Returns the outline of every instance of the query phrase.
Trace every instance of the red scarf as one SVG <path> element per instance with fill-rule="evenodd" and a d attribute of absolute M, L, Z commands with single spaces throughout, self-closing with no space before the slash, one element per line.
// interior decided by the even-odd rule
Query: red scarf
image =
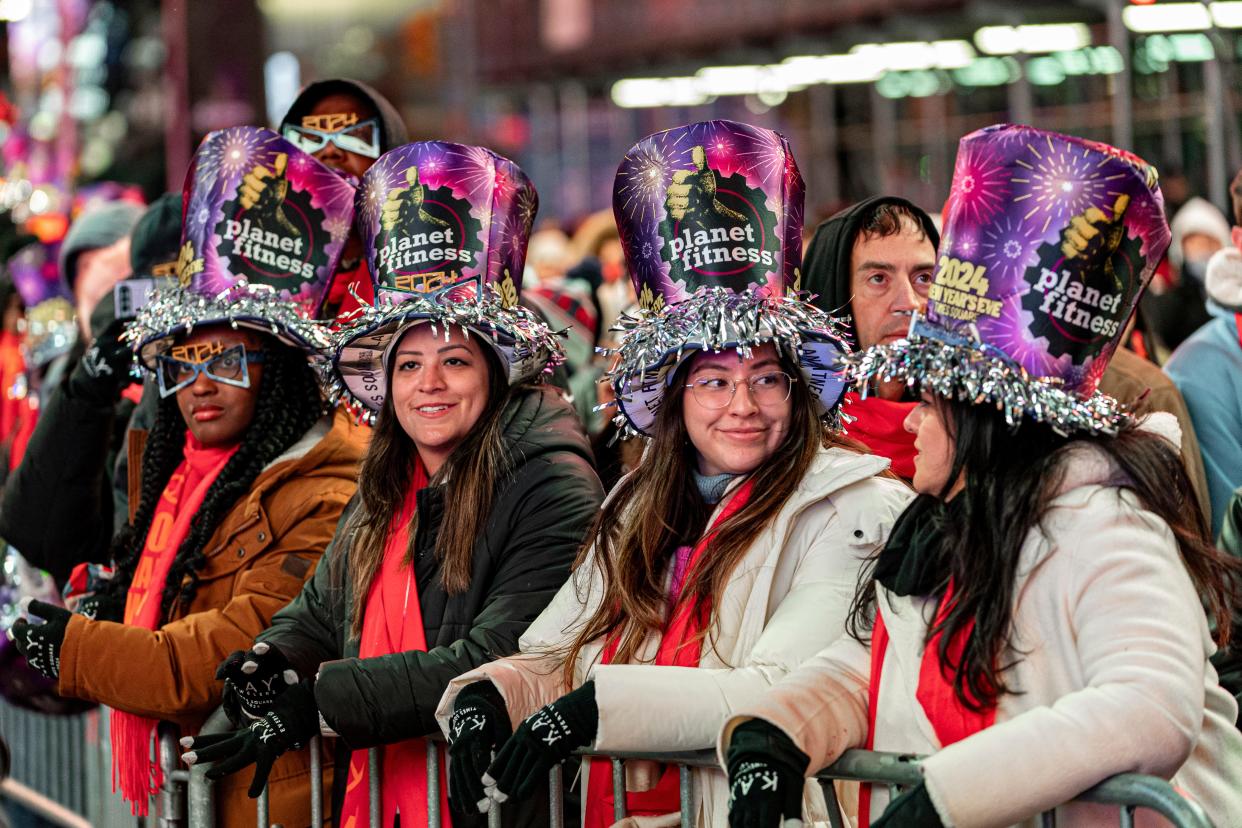
<path fill-rule="evenodd" d="M 863 443 L 876 455 L 890 459 L 893 472 L 903 479 L 911 480 L 915 474 L 914 458 L 917 452 L 914 447 L 915 435 L 905 430 L 903 422 L 917 403 L 885 400 L 876 396 L 870 396 L 863 400 L 854 392 L 845 395 L 846 404 L 843 410 L 846 415 L 857 418 L 846 426 L 847 434 Z"/>
<path fill-rule="evenodd" d="M 412 566 L 406 559 L 409 543 L 409 526 L 415 512 L 417 493 L 429 483 L 425 468 L 419 458 L 400 511 L 390 526 L 379 573 L 370 586 L 364 616 L 359 658 L 369 658 L 407 651 L 423 651 L 427 649 L 417 585 Z M 392 825 L 396 814 L 400 811 L 402 824 L 416 825 L 426 822 L 428 777 L 425 739 L 418 738 L 381 746 L 383 825 Z M 343 828 L 355 828 L 369 824 L 369 771 L 366 751 L 354 751 L 351 757 L 348 780 L 340 824 Z M 446 773 L 440 777 L 441 823 L 450 827 Z M 447 767 L 441 748 L 440 768 Z"/>
<path fill-rule="evenodd" d="M 710 620 L 711 602 L 692 603 L 682 588 L 679 599 L 670 611 L 670 619 L 663 632 L 654 664 L 661 666 L 698 667 L 701 659 L 702 631 Z M 585 828 L 607 828 L 613 824 L 614 797 L 610 759 L 591 758 Z M 656 786 L 646 792 L 626 792 L 626 811 L 629 816 L 656 816 L 678 811 L 680 799 L 679 773 L 674 768 L 666 768 Z M 725 504 L 708 532 L 693 549 L 686 571 L 687 575 L 694 570 L 705 549 L 722 523 L 742 509 L 751 496 L 752 480 L 741 485 Z M 610 664 L 620 644 L 620 633 L 610 636 L 601 656 L 600 664 Z"/>
<path fill-rule="evenodd" d="M 963 705 L 954 688 L 952 667 L 946 665 L 947 671 L 942 669 L 939 653 L 943 632 L 937 632 L 926 644 L 921 662 L 916 698 L 930 722 L 942 749 L 995 724 L 996 709 L 994 705 L 977 712 Z M 883 664 L 889 639 L 882 614 L 877 608 L 871 648 L 871 661 L 868 694 L 869 729 L 866 750 L 874 749 L 875 727 Z M 960 630 L 950 643 L 947 654 L 951 665 L 960 665 L 966 643 L 973 629 L 973 621 Z M 860 792 L 859 809 L 859 827 L 866 828 L 870 825 L 871 784 L 864 784 Z M 951 580 L 938 608 L 933 626 L 941 624 L 953 607 L 954 584 Z"/>
<path fill-rule="evenodd" d="M 161 602 L 166 580 L 177 553 L 207 492 L 239 446 L 204 447 L 191 435 L 187 434 L 181 462 L 170 478 L 156 506 L 142 553 L 128 590 L 124 618 L 124 624 L 155 630 L 161 621 Z M 130 802 L 133 815 L 147 816 L 149 798 L 159 790 L 163 780 L 159 765 L 159 745 L 155 743 L 155 760 L 151 758 L 152 736 L 157 720 L 114 709 L 111 713 L 111 740 L 113 759 L 113 790 L 120 788 L 123 798 Z"/>

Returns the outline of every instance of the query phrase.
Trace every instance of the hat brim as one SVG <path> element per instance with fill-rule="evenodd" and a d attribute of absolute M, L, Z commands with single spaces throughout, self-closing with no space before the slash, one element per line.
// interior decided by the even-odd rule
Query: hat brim
<path fill-rule="evenodd" d="M 388 389 L 387 363 L 391 349 L 409 329 L 421 323 L 443 328 L 446 336 L 451 328 L 457 327 L 477 336 L 494 349 L 508 373 L 508 381 L 511 385 L 535 379 L 563 360 L 564 352 L 559 337 L 523 306 L 507 308 L 494 301 L 441 302 L 433 299 L 418 297 L 397 304 L 364 309 L 360 319 L 339 333 L 332 361 L 334 372 L 334 393 L 338 398 L 347 394 L 357 403 L 374 412 L 382 408 Z"/>
<path fill-rule="evenodd" d="M 262 292 L 235 292 L 227 297 L 206 297 L 182 288 L 155 290 L 148 302 L 127 327 L 125 337 L 134 348 L 142 365 L 154 371 L 157 356 L 173 344 L 178 337 L 192 333 L 195 328 L 224 324 L 235 329 L 243 328 L 272 336 L 282 342 L 302 351 L 311 359 L 324 359 L 329 352 L 332 341 L 323 323 L 303 317 L 300 309 L 296 304 Z"/>
<path fill-rule="evenodd" d="M 839 369 L 840 358 L 850 350 L 845 334 L 826 313 L 792 294 L 773 296 L 753 290 L 740 295 L 723 288 L 703 289 L 694 296 L 668 308 L 633 317 L 624 314 L 616 329 L 622 333 L 621 345 L 607 353 L 617 354 L 617 364 L 608 375 L 616 395 L 617 425 L 627 432 L 651 436 L 664 396 L 678 368 L 696 352 L 738 350 L 744 357 L 752 348 L 772 342 L 793 356 L 803 382 L 807 382 L 823 416 L 833 428 L 839 427 L 839 403 L 849 384 Z"/>
<path fill-rule="evenodd" d="M 1132 416 L 1124 405 L 1099 391 L 1085 398 L 1064 389 L 1059 380 L 1033 376 L 994 348 L 961 337 L 918 316 L 906 338 L 886 345 L 879 345 L 843 357 L 842 364 L 847 375 L 865 397 L 872 380 L 904 382 L 909 388 L 926 390 L 943 397 L 992 406 L 1001 411 L 1009 425 L 1015 427 L 1024 419 L 1045 423 L 1064 436 L 1080 433 L 1115 435 Z"/>

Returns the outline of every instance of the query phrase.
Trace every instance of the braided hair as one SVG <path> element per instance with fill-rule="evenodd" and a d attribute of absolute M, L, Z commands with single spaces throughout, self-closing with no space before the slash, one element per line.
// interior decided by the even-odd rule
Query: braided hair
<path fill-rule="evenodd" d="M 225 515 L 248 491 L 263 469 L 304 435 L 326 412 L 315 374 L 302 353 L 265 336 L 264 351 L 268 354 L 260 382 L 253 419 L 242 435 L 240 445 L 206 493 L 175 556 L 165 582 L 160 615 L 164 619 L 178 602 L 191 602 L 198 588 L 198 573 L 206 563 L 205 546 Z M 174 395 L 159 401 L 156 418 L 143 454 L 141 498 L 133 520 L 118 532 L 109 551 L 118 573 L 112 584 L 114 594 L 124 595 L 137 568 L 160 496 L 182 459 L 187 430 Z"/>

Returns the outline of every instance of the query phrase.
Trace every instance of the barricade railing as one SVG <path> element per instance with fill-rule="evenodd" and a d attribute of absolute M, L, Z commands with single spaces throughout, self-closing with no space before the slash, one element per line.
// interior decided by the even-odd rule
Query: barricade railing
<path fill-rule="evenodd" d="M 1133 828 L 1136 810 L 1145 808 L 1165 818 L 1175 828 L 1214 828 L 1201 807 L 1179 794 L 1166 779 L 1138 774 L 1123 774 L 1107 779 L 1074 798 L 1073 802 L 1117 806 L 1120 828 Z M 843 828 L 846 824 L 837 799 L 834 782 L 843 781 L 885 785 L 892 797 L 922 781 L 918 756 L 861 750 L 849 750 L 835 763 L 814 776 L 823 791 L 831 827 Z M 694 768 L 719 768 L 717 756 L 712 750 L 668 753 L 597 753 L 583 750 L 577 755 L 610 760 L 614 799 L 614 821 L 626 818 L 625 762 L 636 760 L 652 761 L 678 769 L 680 824 L 683 828 L 694 828 L 696 813 Z M 207 766 L 195 766 L 187 773 L 165 774 L 165 779 L 188 780 L 188 819 L 185 828 L 216 828 L 212 783 L 204 776 Z M 438 828 L 442 823 L 440 808 L 440 740 L 427 740 L 428 785 L 427 828 Z M 323 826 L 324 806 L 320 738 L 316 737 L 309 745 L 311 760 L 311 826 Z M 380 828 L 382 815 L 380 750 L 374 748 L 368 751 L 370 827 Z M 564 828 L 564 770 L 558 765 L 548 774 L 549 828 Z M 232 726 L 219 710 L 207 721 L 201 733 L 219 732 Z M 257 803 L 257 828 L 269 828 L 267 790 Z M 488 813 L 488 828 L 500 828 L 502 806 L 494 805 Z M 1058 824 L 1055 809 L 1041 814 L 1043 828 L 1054 828 Z"/>

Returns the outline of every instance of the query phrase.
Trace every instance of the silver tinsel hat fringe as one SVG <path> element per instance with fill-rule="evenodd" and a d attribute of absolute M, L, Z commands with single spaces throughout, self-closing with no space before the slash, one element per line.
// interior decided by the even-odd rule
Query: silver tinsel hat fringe
<path fill-rule="evenodd" d="M 565 360 L 562 332 L 554 332 L 532 310 L 520 305 L 507 306 L 494 286 L 485 285 L 483 294 L 476 300 L 457 301 L 414 294 L 398 299 L 388 293 L 381 293 L 374 305 L 364 303 L 347 325 L 334 334 L 332 367 L 327 377 L 329 400 L 334 403 L 345 402 L 363 421 L 374 422 L 376 410 L 351 390 L 342 375 L 342 353 L 356 340 L 367 335 L 394 336 L 406 323 L 422 319 L 428 321 L 436 332 L 442 327 L 446 339 L 452 327 L 483 337 L 496 349 L 504 353 L 512 384 L 550 373 Z M 377 357 L 371 369 L 382 373 L 385 369 Z"/>
<path fill-rule="evenodd" d="M 747 359 L 753 347 L 773 342 L 793 358 L 805 375 L 803 348 L 811 343 L 829 343 L 842 354 L 850 352 L 849 339 L 840 322 L 808 301 L 803 291 L 774 295 L 754 284 L 741 294 L 723 287 L 701 287 L 691 297 L 671 305 L 641 309 L 637 315 L 624 312 L 611 330 L 620 334 L 618 347 L 598 349 L 600 353 L 615 360 L 601 380 L 612 384 L 617 401 L 598 406 L 597 410 L 614 407 L 618 410 L 613 419 L 625 438 L 642 434 L 625 414 L 626 403 L 632 399 L 631 388 L 645 384 L 649 375 L 679 365 L 688 353 L 699 350 L 718 351 L 735 348 Z M 823 420 L 831 430 L 841 431 L 839 395 L 836 404 L 824 406 Z"/>
<path fill-rule="evenodd" d="M 306 311 L 296 303 L 282 299 L 274 288 L 264 285 L 251 285 L 243 279 L 215 295 L 207 296 L 182 287 L 159 289 L 153 292 L 149 301 L 126 328 L 123 338 L 134 348 L 143 364 L 153 369 L 155 356 L 178 335 L 192 332 L 195 327 L 225 323 L 235 329 L 242 327 L 270 334 L 278 339 L 302 350 L 312 359 L 325 359 L 333 341 L 323 323 L 305 317 Z"/>
<path fill-rule="evenodd" d="M 943 397 L 960 400 L 977 405 L 990 404 L 1003 413 L 1008 426 L 1017 427 L 1024 417 L 1047 424 L 1064 437 L 1079 432 L 1114 435 L 1132 416 L 1118 400 L 1097 391 L 1086 399 L 1064 389 L 1059 378 L 1034 376 L 1005 356 L 1001 350 L 976 340 L 965 339 L 916 316 L 906 339 L 850 354 L 841 359 L 845 372 L 865 399 L 872 380 L 901 380 L 911 389 L 924 389 Z"/>

